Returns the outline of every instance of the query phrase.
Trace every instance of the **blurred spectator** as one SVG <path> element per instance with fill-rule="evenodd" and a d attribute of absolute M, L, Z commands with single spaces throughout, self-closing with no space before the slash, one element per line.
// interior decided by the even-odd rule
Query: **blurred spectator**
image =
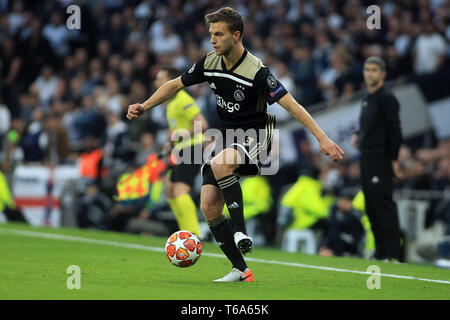
<path fill-rule="evenodd" d="M 66 129 L 62 125 L 60 116 L 54 114 L 50 114 L 45 120 L 45 131 L 48 141 L 46 152 L 46 159 L 52 164 L 60 164 L 65 162 L 69 154 L 69 146 L 68 135 Z"/>
<path fill-rule="evenodd" d="M 299 156 L 297 160 L 297 166 L 298 174 L 300 175 L 304 174 L 313 175 L 317 174 L 317 168 L 321 166 L 321 161 L 319 155 L 313 151 L 311 144 L 308 137 L 304 136 L 305 132 L 302 130 L 303 135 L 299 143 Z"/>
<path fill-rule="evenodd" d="M 331 206 L 328 221 L 328 232 L 319 250 L 319 255 L 328 256 L 341 256 L 346 255 L 361 256 L 363 247 L 364 230 L 361 221 L 363 213 L 353 208 L 352 203 L 354 195 L 353 191 L 344 189 L 339 193 L 338 198 L 335 203 Z"/>
<path fill-rule="evenodd" d="M 178 230 L 178 224 L 167 202 L 165 187 L 167 177 L 163 175 L 162 179 L 152 183 L 149 195 L 145 198 L 143 203 L 133 206 L 122 204 L 116 209 L 121 209 L 111 213 L 110 226 L 113 229 L 123 228 L 126 232 L 160 236 L 168 236 Z"/>
<path fill-rule="evenodd" d="M 106 177 L 107 171 L 103 164 L 103 151 L 101 148 L 101 140 L 96 136 L 89 136 L 84 139 L 83 144 L 83 150 L 80 155 L 79 168 L 80 175 L 83 182 L 88 181 L 95 181 L 96 185 L 100 189 L 102 185 L 102 178 Z"/>
<path fill-rule="evenodd" d="M 101 60 L 100 61 L 102 65 L 102 69 L 104 70 L 107 68 L 108 64 L 109 57 L 111 53 L 111 46 L 109 41 L 105 39 L 101 39 L 98 43 L 97 46 L 96 57 Z"/>
<path fill-rule="evenodd" d="M 349 189 L 352 188 L 360 188 L 360 168 L 358 159 L 351 159 L 345 164 L 346 168 L 345 176 L 342 177 L 344 186 Z"/>
<path fill-rule="evenodd" d="M 159 55 L 172 54 L 176 52 L 176 51 L 182 44 L 180 36 L 175 33 L 170 25 L 165 24 L 162 29 L 161 35 L 157 36 L 154 35 L 151 44 L 151 46 L 154 52 Z"/>
<path fill-rule="evenodd" d="M 148 156 L 152 154 L 157 152 L 157 147 L 155 143 L 155 139 L 154 135 L 150 132 L 145 132 L 140 135 L 140 142 L 138 148 L 137 146 L 137 151 L 134 163 L 138 166 L 143 166 L 147 161 Z"/>
<path fill-rule="evenodd" d="M 314 102 L 316 98 L 316 92 L 315 79 L 316 77 L 314 60 L 312 58 L 311 53 L 311 49 L 307 45 L 303 45 L 294 49 L 293 54 L 293 60 L 291 64 L 291 69 L 294 75 L 294 80 L 296 85 L 299 89 L 298 96 L 299 100 L 304 106 L 308 106 Z"/>
<path fill-rule="evenodd" d="M 23 72 L 24 72 L 23 65 L 23 61 L 19 54 L 19 49 L 13 38 L 8 37 L 2 41 L 0 56 L 1 75 L 0 79 L 1 87 L 1 95 L 3 101 L 7 106 L 15 117 L 19 111 L 15 107 L 19 93 L 24 89 Z"/>
<path fill-rule="evenodd" d="M 98 187 L 94 182 L 90 182 L 86 187 L 83 195 L 81 195 L 81 199 L 77 203 L 77 207 L 76 214 L 78 227 L 83 228 L 92 228 L 104 230 L 108 229 L 108 221 L 109 213 L 111 209 L 112 205 L 111 201 L 105 194 L 101 193 Z"/>
<path fill-rule="evenodd" d="M 40 162 L 44 160 L 45 155 L 45 151 L 48 146 L 48 137 L 45 133 L 45 129 L 43 124 L 44 120 L 44 112 L 40 109 L 34 109 L 32 116 L 32 121 L 27 128 L 25 133 L 21 141 L 21 146 L 24 152 L 24 162 Z"/>
<path fill-rule="evenodd" d="M 316 236 L 312 229 L 326 230 L 325 226 L 329 208 L 332 203 L 333 198 L 322 194 L 323 188 L 323 184 L 320 180 L 324 178 L 316 168 L 314 173 L 313 171 L 308 175 L 301 175 L 296 182 L 286 193 L 281 200 L 281 206 L 277 222 L 279 230 L 278 238 L 282 240 L 282 249 L 291 252 L 295 252 L 302 248 L 301 251 L 308 254 L 317 254 L 317 243 Z"/>
<path fill-rule="evenodd" d="M 102 86 L 103 84 L 103 69 L 100 58 L 95 58 L 89 61 L 89 78 L 86 85 L 86 91 L 91 94 L 94 93 L 94 88 L 97 86 Z"/>
<path fill-rule="evenodd" d="M 450 139 L 444 139 L 446 140 L 441 140 L 435 148 L 425 148 L 417 150 L 415 154 L 415 158 L 422 163 L 428 173 L 426 177 L 429 182 L 429 188 L 433 190 L 445 190 L 449 185 L 449 179 L 450 155 Z"/>
<path fill-rule="evenodd" d="M 2 103 L 1 96 L 0 97 L 0 141 L 4 135 L 9 131 L 11 122 L 11 115 L 9 110 L 6 105 Z M 1 147 L 1 141 L 0 143 L 0 149 Z"/>
<path fill-rule="evenodd" d="M 77 116 L 79 111 L 76 108 L 73 101 L 67 101 L 64 105 L 64 112 L 61 120 L 63 125 L 67 132 L 70 145 L 71 148 L 73 148 L 75 143 L 79 142 L 81 139 L 79 132 L 74 121 Z"/>
<path fill-rule="evenodd" d="M 426 21 L 423 27 L 423 32 L 418 36 L 414 45 L 414 72 L 417 74 L 428 74 L 437 71 L 444 63 L 446 56 L 446 46 L 445 39 L 436 31 L 432 21 Z"/>
<path fill-rule="evenodd" d="M 108 113 L 112 113 L 116 115 L 121 116 L 122 115 L 125 104 L 124 103 L 124 98 L 120 91 L 120 85 L 118 81 L 114 78 L 112 76 L 111 78 L 107 80 L 106 87 L 107 99 L 106 103 L 107 111 Z"/>
<path fill-rule="evenodd" d="M 400 180 L 398 177 L 398 184 L 404 188 L 406 187 L 410 189 L 423 189 L 429 187 L 423 185 L 422 179 L 426 174 L 426 168 L 423 163 L 414 158 L 413 154 L 410 148 L 406 145 L 402 145 L 399 151 L 398 160 L 402 176 Z"/>
<path fill-rule="evenodd" d="M 54 53 L 59 57 L 62 57 L 68 54 L 70 49 L 69 44 L 70 37 L 69 30 L 65 24 L 63 18 L 61 11 L 54 11 L 51 15 L 50 20 L 43 28 L 42 33 L 44 37 L 48 40 Z"/>
<path fill-rule="evenodd" d="M 109 25 L 105 28 L 100 31 L 100 39 L 108 41 L 111 47 L 111 51 L 114 53 L 119 53 L 121 50 L 127 36 L 128 32 L 129 32 L 124 24 L 122 16 L 119 12 L 111 14 L 109 21 Z"/>
<path fill-rule="evenodd" d="M 31 84 L 39 75 L 42 66 L 54 63 L 53 58 L 53 52 L 47 39 L 42 36 L 42 22 L 37 18 L 32 18 L 26 28 L 22 30 L 20 38 L 21 44 L 21 56 L 23 57 L 24 69 L 28 71 L 23 75 L 26 80 L 26 85 Z"/>
<path fill-rule="evenodd" d="M 144 165 L 135 170 L 130 173 L 125 173 L 120 176 L 116 185 L 117 195 L 114 206 L 109 217 L 109 228 L 116 231 L 143 232 L 162 235 L 166 235 L 167 227 L 161 220 L 160 214 L 164 216 L 170 215 L 170 221 L 175 223 L 175 230 L 177 223 L 168 205 L 166 194 L 167 180 L 166 172 L 167 166 L 166 158 L 159 158 L 155 152 L 149 157 Z"/>
<path fill-rule="evenodd" d="M 60 79 L 54 74 L 53 68 L 49 66 L 45 66 L 41 69 L 41 73 L 40 75 L 31 86 L 31 93 L 37 93 L 39 98 L 39 103 L 42 108 L 48 109 L 51 100 L 55 98 L 59 92 Z"/>
<path fill-rule="evenodd" d="M 77 133 L 77 140 L 82 140 L 86 137 L 90 136 L 94 136 L 103 139 L 106 133 L 106 120 L 103 114 L 99 112 L 92 95 L 85 95 L 82 100 L 82 106 L 73 119 L 73 124 L 76 129 Z"/>
<path fill-rule="evenodd" d="M 149 70 L 153 61 L 151 59 L 153 58 L 152 55 L 147 53 L 143 51 L 138 51 L 135 55 L 133 59 L 134 67 L 135 68 L 134 73 L 135 79 L 139 81 L 148 87 L 151 82 Z"/>
<path fill-rule="evenodd" d="M 131 85 L 133 80 L 133 65 L 131 61 L 129 60 L 123 60 L 121 61 L 119 74 L 120 72 L 120 80 L 119 84 L 121 93 L 126 95 L 130 94 Z"/>
<path fill-rule="evenodd" d="M 322 93 L 322 100 L 329 100 L 336 97 L 339 93 L 336 84 L 337 80 L 343 75 L 346 70 L 346 66 L 343 58 L 334 50 L 329 56 L 328 67 L 320 73 L 318 80 L 318 86 Z"/>
<path fill-rule="evenodd" d="M 449 187 L 450 183 L 449 184 L 450 178 L 450 158 L 442 158 L 437 162 L 436 167 L 431 176 L 431 189 L 434 190 L 439 190 L 443 191 L 447 188 Z"/>
<path fill-rule="evenodd" d="M 312 55 L 313 59 L 315 63 L 315 71 L 317 75 L 321 73 L 328 66 L 329 56 L 333 49 L 333 45 L 327 33 L 322 31 L 317 33 L 316 41 Z"/>
<path fill-rule="evenodd" d="M 131 150 L 131 146 L 129 133 L 127 125 L 122 121 L 119 115 L 113 113 L 109 113 L 107 117 L 107 121 L 108 125 L 106 129 L 106 142 L 104 147 L 105 159 L 104 163 L 106 167 L 112 168 L 116 167 L 123 168 L 126 164 L 127 161 L 130 161 L 133 155 Z"/>
<path fill-rule="evenodd" d="M 22 0 L 17 0 L 19 1 L 14 1 L 12 4 L 12 12 L 8 14 L 8 17 L 9 31 L 11 35 L 15 36 L 25 24 L 26 20 L 24 9 L 24 4 Z"/>
<path fill-rule="evenodd" d="M 34 92 L 30 91 L 30 92 L 22 94 L 19 96 L 18 103 L 20 110 L 20 112 L 19 117 L 29 123 L 32 119 L 32 115 L 34 111 L 35 110 L 39 108 L 39 97 L 38 92 Z"/>

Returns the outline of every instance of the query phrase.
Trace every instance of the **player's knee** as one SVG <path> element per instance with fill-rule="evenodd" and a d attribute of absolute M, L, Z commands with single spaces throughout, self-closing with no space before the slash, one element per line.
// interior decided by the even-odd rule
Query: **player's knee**
<path fill-rule="evenodd" d="M 215 177 L 219 179 L 223 177 L 227 176 L 233 173 L 234 170 L 238 167 L 237 163 L 233 162 L 232 160 L 233 160 L 231 156 L 229 158 L 225 155 L 219 155 L 215 157 L 214 157 L 211 162 L 211 168 L 213 172 Z"/>
<path fill-rule="evenodd" d="M 217 202 L 205 200 L 203 200 L 200 205 L 200 208 L 205 217 L 208 221 L 213 220 L 219 217 L 222 213 L 223 206 L 221 207 L 218 206 Z"/>
<path fill-rule="evenodd" d="M 212 161 L 211 164 L 211 170 L 212 170 L 214 175 L 216 178 L 220 178 L 224 176 L 229 175 L 227 174 L 230 170 L 230 168 L 228 165 L 221 163 L 218 161 Z"/>
<path fill-rule="evenodd" d="M 206 214 L 214 210 L 215 210 L 214 204 L 209 201 L 207 201 L 203 200 L 202 202 L 201 200 L 200 208 L 204 215 L 206 216 Z"/>

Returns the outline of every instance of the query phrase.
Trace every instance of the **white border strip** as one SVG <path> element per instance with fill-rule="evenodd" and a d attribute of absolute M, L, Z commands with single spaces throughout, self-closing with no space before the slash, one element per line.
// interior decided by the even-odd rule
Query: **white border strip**
<path fill-rule="evenodd" d="M 7 233 L 23 236 L 33 237 L 57 240 L 70 241 L 74 242 L 96 244 L 135 249 L 158 252 L 164 252 L 163 248 L 152 247 L 143 245 L 104 240 L 64 235 L 13 229 L 8 229 L 0 228 L 0 232 Z M 320 266 L 309 265 L 297 263 L 251 258 L 246 258 L 246 261 L 274 264 L 304 268 L 338 272 L 359 274 L 368 275 L 374 275 L 374 273 L 363 271 L 350 270 L 344 269 Z M 379 274 L 380 276 L 410 280 L 415 280 L 446 284 L 450 284 L 450 281 L 411 277 L 413 276 L 406 276 L 391 274 Z M 225 258 L 223 254 L 205 253 L 202 255 L 218 258 Z"/>
<path fill-rule="evenodd" d="M 228 78 L 242 84 L 246 85 L 250 87 L 254 87 L 252 83 L 241 79 L 229 74 L 224 73 L 212 72 L 204 72 L 204 75 L 207 76 L 221 77 Z"/>

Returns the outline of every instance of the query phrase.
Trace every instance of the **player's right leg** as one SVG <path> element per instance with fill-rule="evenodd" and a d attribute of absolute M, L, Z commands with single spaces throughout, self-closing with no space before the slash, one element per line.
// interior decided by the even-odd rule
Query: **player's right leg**
<path fill-rule="evenodd" d="M 208 223 L 210 229 L 221 249 L 232 264 L 234 270 L 248 274 L 249 270 L 241 253 L 236 246 L 234 242 L 234 230 L 228 218 L 223 213 L 224 200 L 222 192 L 215 185 L 209 184 L 203 184 L 201 191 L 201 209 Z M 242 281 L 237 278 L 229 277 L 225 277 L 223 281 Z M 250 278 L 246 281 L 253 281 L 253 277 Z"/>

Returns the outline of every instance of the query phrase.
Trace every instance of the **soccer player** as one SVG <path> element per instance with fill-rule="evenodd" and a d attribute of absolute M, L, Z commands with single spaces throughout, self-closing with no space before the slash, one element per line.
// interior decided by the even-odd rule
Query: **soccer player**
<path fill-rule="evenodd" d="M 185 90 L 179 90 L 171 100 L 166 103 L 166 116 L 169 128 L 169 137 L 178 131 L 180 135 L 187 134 L 182 141 L 173 141 L 170 139 L 166 146 L 167 149 L 175 148 L 182 157 L 184 152 L 189 152 L 193 156 L 197 146 L 203 144 L 203 133 L 208 127 L 207 121 L 202 114 L 193 97 L 188 94 Z M 192 161 L 182 162 L 175 165 L 171 171 L 166 190 L 169 205 L 176 218 L 180 230 L 187 230 L 192 232 L 201 237 L 201 232 L 198 219 L 196 206 L 190 195 L 191 188 L 202 164 L 197 164 Z M 163 67 L 158 71 L 155 81 L 155 86 L 158 88 L 168 81 L 176 78 L 180 75 L 177 69 L 169 67 Z M 201 130 L 194 133 L 194 125 L 196 121 L 200 126 Z"/>
<path fill-rule="evenodd" d="M 175 95 L 177 91 L 189 86 L 207 81 L 217 98 L 217 111 L 224 134 L 228 130 L 245 131 L 244 137 L 233 143 L 225 143 L 224 148 L 202 166 L 203 183 L 201 194 L 201 209 L 218 244 L 233 266 L 232 271 L 222 278 L 214 281 L 226 282 L 253 281 L 253 273 L 247 266 L 242 254 L 250 252 L 252 248 L 252 239 L 246 235 L 242 203 L 242 193 L 238 177 L 260 173 L 261 160 L 270 152 L 272 134 L 275 124 L 275 117 L 267 113 L 267 103 L 271 104 L 277 102 L 310 131 L 318 141 L 322 153 L 329 156 L 335 161 L 342 159 L 343 151 L 321 129 L 309 114 L 285 89 L 260 60 L 245 49 L 242 43 L 243 29 L 243 18 L 236 10 L 226 7 L 205 16 L 205 21 L 209 25 L 210 41 L 214 50 L 198 61 L 186 72 L 179 77 L 164 84 L 144 103 L 129 105 L 127 119 L 134 119 L 150 109 Z M 229 210 L 231 222 L 223 214 L 224 202 Z M 259 134 L 245 134 L 255 131 Z"/>

